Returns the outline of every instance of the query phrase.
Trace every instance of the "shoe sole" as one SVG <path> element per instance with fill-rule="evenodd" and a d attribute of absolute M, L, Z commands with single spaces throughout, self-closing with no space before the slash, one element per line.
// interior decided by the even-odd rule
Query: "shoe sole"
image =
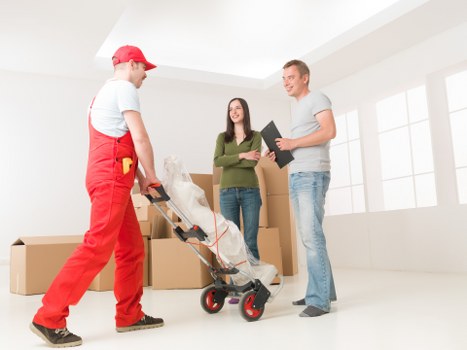
<path fill-rule="evenodd" d="M 37 328 L 31 323 L 30 326 L 30 330 L 35 334 L 45 341 L 48 346 L 51 347 L 56 348 L 73 347 L 77 346 L 82 345 L 82 340 L 77 341 L 68 343 L 60 344 L 55 344 L 49 341 L 45 335 Z"/>
<path fill-rule="evenodd" d="M 121 333 L 133 331 L 146 329 L 159 328 L 165 325 L 164 324 L 163 322 L 158 324 L 144 325 L 139 325 L 124 327 L 117 327 L 116 330 L 117 332 Z"/>

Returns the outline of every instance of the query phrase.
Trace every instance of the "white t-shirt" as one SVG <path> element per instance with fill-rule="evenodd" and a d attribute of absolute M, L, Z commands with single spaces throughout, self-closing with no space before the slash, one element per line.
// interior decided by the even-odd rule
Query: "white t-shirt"
<path fill-rule="evenodd" d="M 121 137 L 129 131 L 122 112 L 129 110 L 140 112 L 140 105 L 137 90 L 134 84 L 128 81 L 111 79 L 106 82 L 96 96 L 91 112 L 91 124 L 96 130 L 106 135 L 113 137 Z"/>
<path fill-rule="evenodd" d="M 299 138 L 310 134 L 320 129 L 320 125 L 315 115 L 325 110 L 331 110 L 332 108 L 330 99 L 320 91 L 313 91 L 298 101 L 292 113 L 291 138 Z M 290 163 L 289 172 L 293 173 L 315 171 L 315 172 L 330 171 L 330 157 L 329 150 L 330 142 L 328 141 L 321 144 L 313 146 L 293 149 L 292 153 L 295 159 Z"/>

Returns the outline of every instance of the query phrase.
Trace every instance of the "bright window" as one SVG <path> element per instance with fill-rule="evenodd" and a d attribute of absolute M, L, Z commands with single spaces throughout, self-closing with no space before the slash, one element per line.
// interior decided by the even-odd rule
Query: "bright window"
<path fill-rule="evenodd" d="M 446 82 L 447 94 L 451 129 L 453 149 L 455 162 L 459 203 L 467 203 L 467 71 L 464 71 L 447 77 Z"/>
<path fill-rule="evenodd" d="M 433 206 L 437 205 L 437 201 L 432 151 L 430 125 L 429 125 L 425 86 L 421 86 L 387 98 L 377 103 L 377 111 L 383 192 L 385 209 L 389 210 Z"/>
<path fill-rule="evenodd" d="M 329 215 L 335 215 L 362 212 L 366 210 L 363 180 L 362 163 L 358 115 L 357 110 L 337 116 L 335 119 L 336 123 L 337 134 L 336 138 L 332 140 L 330 150 L 331 160 L 332 166 L 330 187 L 327 194 L 326 207 L 326 213 Z"/>

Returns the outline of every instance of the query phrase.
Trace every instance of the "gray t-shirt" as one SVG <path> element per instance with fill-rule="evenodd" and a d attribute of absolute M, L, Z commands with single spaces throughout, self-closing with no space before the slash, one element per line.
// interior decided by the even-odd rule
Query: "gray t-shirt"
<path fill-rule="evenodd" d="M 320 125 L 315 116 L 320 112 L 327 110 L 331 110 L 331 102 L 329 98 L 319 91 L 313 91 L 298 101 L 292 112 L 291 133 L 291 138 L 299 138 L 310 134 L 320 129 Z M 295 159 L 290 164 L 289 173 L 293 173 L 315 171 L 330 171 L 329 141 L 318 145 L 294 149 L 292 153 Z"/>

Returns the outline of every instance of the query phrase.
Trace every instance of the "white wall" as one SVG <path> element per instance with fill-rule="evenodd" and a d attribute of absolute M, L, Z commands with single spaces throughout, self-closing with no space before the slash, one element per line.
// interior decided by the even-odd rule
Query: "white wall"
<path fill-rule="evenodd" d="M 328 217 L 325 221 L 329 249 L 333 265 L 339 267 L 434 271 L 467 272 L 467 227 L 466 206 L 457 204 L 445 98 L 442 84 L 444 75 L 467 64 L 467 23 L 430 39 L 323 89 L 331 97 L 336 115 L 354 108 L 359 108 L 369 213 Z M 2 159 L 0 209 L 1 234 L 0 249 L 0 262 L 9 259 L 9 245 L 20 235 L 82 234 L 87 228 L 89 217 L 89 205 L 84 186 L 88 137 L 85 111 L 89 102 L 103 81 L 78 80 L 0 71 L 1 138 Z M 210 173 L 215 137 L 224 128 L 227 101 L 234 96 L 245 97 L 250 104 L 254 129 L 259 129 L 273 118 L 285 136 L 288 134 L 289 100 L 285 98 L 276 99 L 265 93 L 247 90 L 158 79 L 156 73 L 154 78 L 149 78 L 141 90 L 143 113 L 156 153 L 156 167 L 161 176 L 163 158 L 170 154 L 178 154 L 184 159 L 188 171 L 196 173 Z M 375 102 L 382 98 L 422 83 L 426 83 L 429 97 L 438 201 L 438 207 L 386 212 L 381 211 L 381 194 L 378 174 L 379 164 L 377 138 L 375 134 Z"/>
<path fill-rule="evenodd" d="M 171 154 L 176 154 L 182 157 L 190 173 L 212 173 L 212 160 L 217 134 L 225 130 L 227 111 L 227 104 L 233 97 L 240 97 L 245 98 L 249 105 L 252 125 L 253 129 L 260 130 L 270 121 L 274 119 L 280 129 L 284 130 L 284 134 L 288 134 L 290 113 L 289 106 L 289 99 L 285 93 L 279 98 L 275 98 L 259 91 L 247 89 L 164 80 L 155 78 L 150 85 L 141 89 L 140 94 L 142 101 L 143 115 L 156 152 L 156 167 L 158 172 L 163 170 L 163 158 Z"/>
<path fill-rule="evenodd" d="M 2 150 L 0 180 L 1 187 L 0 206 L 1 235 L 0 246 L 0 262 L 9 260 L 9 246 L 20 236 L 83 234 L 88 227 L 89 217 L 89 202 L 84 184 L 88 149 L 87 106 L 103 81 L 89 81 L 0 71 L 0 110 L 1 129 L 0 146 Z M 156 153 L 156 172 L 163 179 L 163 158 L 175 153 L 184 159 L 187 170 L 193 173 L 212 173 L 212 158 L 217 134 L 224 129 L 228 102 L 233 97 L 244 97 L 250 105 L 253 128 L 260 129 L 273 118 L 284 131 L 288 129 L 289 108 L 288 97 L 274 99 L 261 92 L 217 86 L 158 79 L 154 70 L 140 91 L 143 116 Z"/>
<path fill-rule="evenodd" d="M 454 165 L 450 137 L 448 113 L 444 85 L 444 76 L 460 69 L 467 69 L 467 46 L 462 44 L 467 41 L 467 22 L 419 44 L 323 89 L 333 100 L 336 114 L 358 108 L 362 141 L 367 205 L 369 212 L 361 214 L 330 216 L 326 218 L 325 223 L 331 259 L 335 266 L 348 267 L 423 271 L 467 272 L 467 215 L 467 205 L 458 205 Z M 381 99 L 425 83 L 428 97 L 438 201 L 437 207 L 384 212 L 380 177 L 378 140 L 376 128 L 376 102 Z"/>
<path fill-rule="evenodd" d="M 84 187 L 84 182 L 88 137 L 86 127 L 86 107 L 98 86 L 97 82 L 70 80 L 28 74 L 1 72 L 0 101 L 1 109 L 0 116 L 2 134 L 0 140 L 0 146 L 3 151 L 1 178 L 0 217 L 2 236 L 0 243 L 0 256 L 2 260 L 9 259 L 9 245 L 19 236 L 58 234 L 79 234 L 83 232 L 88 220 L 87 214 L 89 206 Z"/>

